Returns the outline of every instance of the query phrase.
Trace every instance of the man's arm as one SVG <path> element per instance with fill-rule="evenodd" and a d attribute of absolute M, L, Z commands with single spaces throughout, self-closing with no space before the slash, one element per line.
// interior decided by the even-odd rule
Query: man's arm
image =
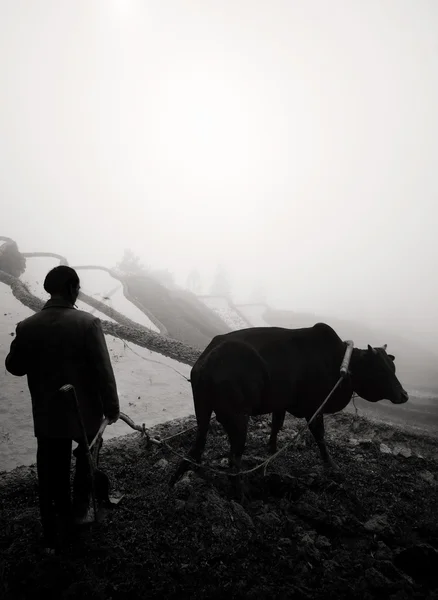
<path fill-rule="evenodd" d="M 9 353 L 5 360 L 5 366 L 8 372 L 15 376 L 23 376 L 27 374 L 28 368 L 28 350 L 22 336 L 20 328 L 21 323 L 18 323 L 16 327 L 16 334 L 14 339 L 11 344 Z"/>
<path fill-rule="evenodd" d="M 114 374 L 106 342 L 101 326 L 100 318 L 95 318 L 89 327 L 87 334 L 87 346 L 89 354 L 98 375 L 98 384 L 102 399 L 104 412 L 105 416 L 112 422 L 115 422 L 119 416 L 120 409 L 116 383 Z"/>

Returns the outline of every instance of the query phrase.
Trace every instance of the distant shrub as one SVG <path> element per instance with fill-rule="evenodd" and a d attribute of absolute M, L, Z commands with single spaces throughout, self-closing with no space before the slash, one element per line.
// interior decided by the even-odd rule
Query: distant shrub
<path fill-rule="evenodd" d="M 116 272 L 121 273 L 127 275 L 146 275 L 149 269 L 141 263 L 139 256 L 135 255 L 131 249 L 125 249 L 122 259 L 116 266 Z"/>
<path fill-rule="evenodd" d="M 0 270 L 18 278 L 25 272 L 26 266 L 26 258 L 19 252 L 17 244 L 13 241 L 9 241 L 0 246 Z"/>

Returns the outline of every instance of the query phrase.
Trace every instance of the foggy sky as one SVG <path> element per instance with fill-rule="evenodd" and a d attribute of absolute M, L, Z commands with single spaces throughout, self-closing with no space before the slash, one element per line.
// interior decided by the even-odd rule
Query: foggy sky
<path fill-rule="evenodd" d="M 438 332 L 438 210 L 435 205 L 438 198 L 438 3 L 434 0 L 200 0 L 196 1 L 98 0 L 0 0 L 0 234 L 14 238 L 22 251 L 53 251 L 67 256 L 71 264 L 114 265 L 128 246 L 152 267 L 171 269 L 182 284 L 191 268 L 198 267 L 207 289 L 218 261 L 230 270 L 236 299 L 245 301 L 256 282 L 266 285 L 269 300 L 275 307 L 321 313 L 406 329 L 431 341 Z"/>

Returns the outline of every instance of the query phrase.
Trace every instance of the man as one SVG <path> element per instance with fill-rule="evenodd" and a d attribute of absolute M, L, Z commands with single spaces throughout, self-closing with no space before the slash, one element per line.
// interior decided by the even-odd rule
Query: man
<path fill-rule="evenodd" d="M 119 418 L 119 401 L 115 379 L 100 320 L 92 315 L 74 308 L 80 289 L 79 278 L 75 270 L 67 266 L 58 266 L 48 273 L 44 282 L 44 289 L 52 296 L 41 311 L 19 323 L 16 328 L 16 334 L 5 362 L 6 369 L 12 374 L 18 376 L 27 375 L 29 390 L 31 395 L 34 426 L 34 432 L 37 439 L 37 465 L 40 511 L 46 552 L 53 553 L 57 545 L 56 514 L 63 532 L 67 534 L 72 532 L 74 516 L 81 518 L 88 511 L 90 490 L 89 471 L 80 425 L 71 394 L 60 393 L 59 389 L 67 383 L 74 386 L 89 442 L 93 439 L 105 415 L 112 424 Z M 73 486 L 73 507 L 71 502 L 70 475 L 72 440 L 77 441 L 76 458 L 76 469 Z"/>

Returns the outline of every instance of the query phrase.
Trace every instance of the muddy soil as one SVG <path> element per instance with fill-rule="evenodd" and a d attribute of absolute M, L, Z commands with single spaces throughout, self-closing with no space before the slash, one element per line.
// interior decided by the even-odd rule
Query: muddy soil
<path fill-rule="evenodd" d="M 77 599 L 224 598 L 371 599 L 381 597 L 399 600 L 414 598 L 431 600 L 438 597 L 438 441 L 342 413 L 326 419 L 327 439 L 333 456 L 340 468 L 339 474 L 324 471 L 314 440 L 307 433 L 271 462 L 265 475 L 261 469 L 245 478 L 247 499 L 242 506 L 233 500 L 231 483 L 226 475 L 206 471 L 190 472 L 170 491 L 167 483 L 179 459 L 167 449 L 147 445 L 138 433 L 106 442 L 101 453 L 101 467 L 110 477 L 113 489 L 127 494 L 102 522 L 83 529 L 76 541 L 59 556 L 49 557 L 39 554 L 40 534 L 35 467 L 22 467 L 0 476 L 0 594 L 5 600 L 35 598 Z M 268 457 L 269 419 L 264 417 L 252 420 L 243 467 L 249 469 Z M 205 463 L 221 470 L 228 452 L 228 443 L 221 427 L 213 422 L 205 454 Z M 150 433 L 167 437 L 195 424 L 191 417 L 155 427 Z M 278 439 L 281 448 L 304 422 L 289 418 Z M 168 441 L 174 450 L 185 453 L 194 437 L 194 430 Z"/>

